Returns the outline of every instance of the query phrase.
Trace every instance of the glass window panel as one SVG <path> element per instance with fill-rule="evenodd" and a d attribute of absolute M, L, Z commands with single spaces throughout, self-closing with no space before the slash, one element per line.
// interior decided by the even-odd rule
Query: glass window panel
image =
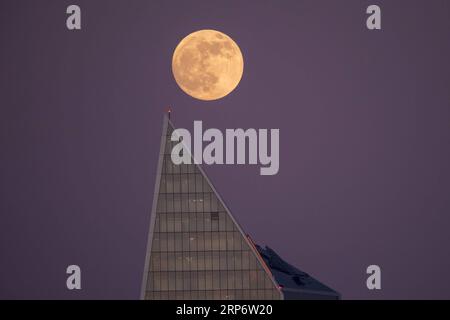
<path fill-rule="evenodd" d="M 232 232 L 226 232 L 227 245 L 227 249 L 229 250 L 233 250 L 234 246 L 234 233 Z"/>
<path fill-rule="evenodd" d="M 182 233 L 174 233 L 175 241 L 175 251 L 182 251 L 183 246 L 183 242 Z"/>
<path fill-rule="evenodd" d="M 181 176 L 178 174 L 174 174 L 173 177 L 173 192 L 176 193 L 180 193 L 181 191 Z M 178 166 L 174 166 L 174 168 L 179 168 Z"/>
<path fill-rule="evenodd" d="M 250 287 L 250 277 L 249 272 L 248 270 L 244 270 L 243 272 L 242 270 L 242 285 L 243 289 L 249 289 Z"/>
<path fill-rule="evenodd" d="M 250 300 L 250 291 L 248 290 L 243 290 L 243 300 Z"/>
<path fill-rule="evenodd" d="M 211 231 L 215 232 L 219 231 L 219 220 L 217 219 L 218 220 L 214 219 L 211 219 Z"/>
<path fill-rule="evenodd" d="M 264 278 L 264 282 L 265 286 L 263 286 L 267 289 L 272 289 L 274 285 L 273 286 L 273 282 L 272 282 L 270 277 L 266 275 Z"/>
<path fill-rule="evenodd" d="M 165 159 L 166 157 L 166 162 L 168 162 L 167 159 L 172 150 L 172 143 L 170 135 L 167 140 L 166 138 L 165 144 L 165 148 L 164 153 L 166 154 Z"/>
<path fill-rule="evenodd" d="M 219 212 L 219 231 L 225 231 L 226 229 L 226 213 L 224 212 Z"/>
<path fill-rule="evenodd" d="M 174 216 L 174 232 L 181 232 L 182 230 L 182 223 L 181 219 L 182 215 L 181 213 L 175 213 Z"/>
<path fill-rule="evenodd" d="M 196 194 L 196 211 L 199 212 L 203 212 L 203 194 Z"/>
<path fill-rule="evenodd" d="M 242 300 L 244 295 L 243 292 L 243 290 L 235 290 L 235 299 L 238 300 Z"/>
<path fill-rule="evenodd" d="M 197 260 L 198 265 L 198 269 L 199 271 L 201 270 L 205 270 L 205 259 L 204 252 L 199 252 L 201 251 L 197 252 L 197 256 L 198 262 Z"/>
<path fill-rule="evenodd" d="M 227 270 L 227 253 L 222 251 L 220 253 L 220 270 Z"/>
<path fill-rule="evenodd" d="M 174 230 L 175 221 L 174 220 L 174 214 L 172 213 L 168 213 L 164 216 L 166 216 L 167 232 L 173 232 Z"/>
<path fill-rule="evenodd" d="M 218 210 L 217 197 L 213 194 L 211 194 L 211 211 L 213 212 L 217 212 Z"/>
<path fill-rule="evenodd" d="M 258 271 L 258 289 L 264 289 L 265 287 L 264 281 L 265 273 L 264 271 Z"/>
<path fill-rule="evenodd" d="M 211 234 L 212 240 L 212 250 L 218 250 L 220 249 L 220 245 L 219 234 L 218 232 L 214 232 Z"/>
<path fill-rule="evenodd" d="M 167 233 L 167 251 L 169 252 L 173 252 L 175 250 L 174 235 L 173 233 Z"/>
<path fill-rule="evenodd" d="M 176 286 L 176 273 L 174 272 L 168 272 L 168 290 L 175 290 Z"/>
<path fill-rule="evenodd" d="M 234 245 L 233 249 L 236 250 L 241 250 L 242 238 L 242 236 L 240 232 L 239 231 L 235 231 L 233 234 L 234 234 L 233 245 Z"/>
<path fill-rule="evenodd" d="M 166 176 L 167 175 L 163 174 L 161 176 L 160 182 L 160 186 L 159 193 L 165 194 L 166 192 L 166 182 L 165 178 Z"/>
<path fill-rule="evenodd" d="M 182 271 L 183 269 L 183 253 L 181 252 L 177 252 L 175 255 L 175 260 L 176 264 L 175 269 L 177 271 Z"/>
<path fill-rule="evenodd" d="M 203 191 L 208 193 L 212 193 L 213 192 L 210 185 L 209 184 L 205 178 L 203 181 Z"/>
<path fill-rule="evenodd" d="M 181 177 L 181 192 L 184 193 L 188 193 L 188 188 L 189 184 L 188 175 L 186 174 L 182 174 Z"/>
<path fill-rule="evenodd" d="M 213 289 L 215 290 L 220 289 L 220 272 L 216 271 L 213 271 L 212 274 L 212 281 Z"/>
<path fill-rule="evenodd" d="M 182 238 L 183 238 L 182 240 L 183 244 L 182 249 L 184 251 L 189 251 L 189 247 L 190 239 L 189 233 L 183 233 Z"/>
<path fill-rule="evenodd" d="M 174 212 L 178 212 L 177 213 L 181 212 L 181 195 L 179 194 L 174 194 L 173 197 L 174 200 L 173 201 Z"/>
<path fill-rule="evenodd" d="M 197 192 L 195 190 L 195 175 L 193 174 L 189 174 L 188 177 L 188 183 L 189 193 L 193 193 Z"/>
<path fill-rule="evenodd" d="M 242 269 L 249 269 L 250 265 L 249 260 L 249 253 L 251 252 L 247 251 L 242 251 Z"/>
<path fill-rule="evenodd" d="M 220 274 L 220 287 L 222 290 L 227 288 L 228 284 L 227 271 L 221 271 Z"/>
<path fill-rule="evenodd" d="M 147 279 L 147 288 L 152 288 L 156 285 L 154 285 L 154 280 L 153 273 L 149 273 Z"/>
<path fill-rule="evenodd" d="M 190 273 L 188 272 L 184 272 L 183 275 L 184 275 L 183 278 L 183 290 L 190 290 L 191 288 L 191 280 Z"/>
<path fill-rule="evenodd" d="M 181 197 L 181 209 L 183 213 L 189 212 L 189 199 L 188 194 L 182 194 Z"/>
<path fill-rule="evenodd" d="M 235 263 L 234 268 L 237 270 L 242 270 L 242 252 L 240 251 L 234 251 L 234 261 Z"/>
<path fill-rule="evenodd" d="M 173 164 L 173 173 L 176 174 L 176 175 L 181 173 L 181 165 L 177 165 L 172 162 Z"/>
<path fill-rule="evenodd" d="M 199 291 L 198 294 L 198 299 L 201 300 L 205 300 L 206 298 L 206 292 L 204 291 Z"/>
<path fill-rule="evenodd" d="M 218 251 L 213 251 L 212 254 L 212 269 L 215 270 L 220 270 L 220 255 Z"/>
<path fill-rule="evenodd" d="M 206 271 L 205 274 L 205 289 L 208 290 L 212 290 L 213 286 L 212 281 L 213 274 L 212 276 L 212 271 Z M 212 299 L 212 296 L 211 297 Z"/>
<path fill-rule="evenodd" d="M 197 250 L 200 251 L 204 251 L 205 247 L 204 249 L 204 233 L 198 233 L 197 236 Z"/>
<path fill-rule="evenodd" d="M 171 157 L 171 155 L 169 154 L 165 156 L 165 162 L 166 174 L 168 174 L 168 175 L 173 173 L 173 163 Z"/>
<path fill-rule="evenodd" d="M 159 216 L 160 228 L 160 232 L 167 232 L 167 215 L 165 214 L 160 214 Z"/>
<path fill-rule="evenodd" d="M 166 212 L 172 213 L 174 211 L 173 204 L 174 200 L 173 202 L 173 194 L 167 194 L 166 197 L 167 201 L 166 199 Z"/>
<path fill-rule="evenodd" d="M 191 290 L 198 290 L 198 276 L 197 272 L 191 272 Z"/>
<path fill-rule="evenodd" d="M 226 238 L 227 240 L 226 236 L 226 232 L 219 232 L 220 248 L 220 250 L 226 250 Z"/>
<path fill-rule="evenodd" d="M 206 252 L 204 253 L 205 257 L 205 270 L 212 270 L 212 257 L 211 252 Z"/>
<path fill-rule="evenodd" d="M 176 277 L 176 290 L 183 290 L 183 274 L 181 272 L 177 272 L 175 273 Z M 182 299 L 182 295 L 181 297 L 177 297 L 177 299 Z"/>
<path fill-rule="evenodd" d="M 153 292 L 154 301 L 155 300 L 161 300 L 161 296 L 160 292 Z"/>
<path fill-rule="evenodd" d="M 235 271 L 231 270 L 231 272 L 229 269 L 228 274 L 228 289 L 235 289 Z"/>
<path fill-rule="evenodd" d="M 212 274 L 212 287 L 215 291 L 216 290 L 220 289 L 220 272 L 216 271 L 213 271 Z"/>
<path fill-rule="evenodd" d="M 259 300 L 263 300 L 265 297 L 265 290 L 257 290 L 258 298 Z"/>
<path fill-rule="evenodd" d="M 231 218 L 228 216 L 226 220 L 227 222 L 226 230 L 229 231 L 233 231 L 234 229 L 234 224 Z"/>
<path fill-rule="evenodd" d="M 231 251 L 227 251 L 227 268 L 230 270 L 234 270 L 235 259 L 234 258 L 235 252 Z"/>
<path fill-rule="evenodd" d="M 188 271 L 191 270 L 191 254 L 188 252 L 183 252 L 183 269 L 184 271 Z"/>
<path fill-rule="evenodd" d="M 211 215 L 208 211 L 208 213 L 204 213 L 204 231 L 211 231 Z"/>
<path fill-rule="evenodd" d="M 161 254 L 157 252 L 155 252 L 151 254 L 151 270 L 154 271 L 160 271 L 161 261 Z"/>
<path fill-rule="evenodd" d="M 190 165 L 188 169 L 188 173 L 192 174 L 195 173 L 196 167 L 196 165 L 192 164 L 193 165 Z M 192 162 L 193 163 L 193 159 Z"/>
<path fill-rule="evenodd" d="M 190 236 L 190 251 L 197 251 L 197 234 L 195 233 L 191 233 Z"/>
<path fill-rule="evenodd" d="M 198 260 L 197 253 L 195 252 L 191 252 L 191 258 L 190 260 L 191 270 L 197 271 L 198 269 Z"/>
<path fill-rule="evenodd" d="M 255 270 L 250 270 L 249 273 L 249 280 L 250 288 L 257 288 L 257 271 Z"/>
<path fill-rule="evenodd" d="M 168 277 L 167 272 L 161 272 L 160 275 L 160 290 L 165 291 L 169 290 L 168 289 Z M 156 285 L 156 280 L 155 283 Z"/>
<path fill-rule="evenodd" d="M 167 257 L 168 266 L 167 270 L 170 271 L 175 271 L 176 267 L 176 262 L 175 255 L 173 254 L 168 254 Z"/>
<path fill-rule="evenodd" d="M 164 251 L 163 252 L 167 251 L 167 234 L 165 233 L 161 233 L 159 234 L 160 246 L 160 251 Z"/>
<path fill-rule="evenodd" d="M 160 217 L 159 219 L 160 214 L 156 214 L 154 226 L 154 230 L 152 231 L 157 232 L 161 231 L 160 230 L 160 220 L 159 222 Z"/>
<path fill-rule="evenodd" d="M 204 212 L 211 212 L 211 201 L 210 196 L 212 196 L 208 193 L 204 193 L 203 195 L 204 203 Z"/>
<path fill-rule="evenodd" d="M 173 179 L 172 175 L 165 175 L 166 185 L 166 192 L 169 193 L 173 193 Z"/>
<path fill-rule="evenodd" d="M 154 300 L 154 296 L 153 292 L 146 292 L 145 297 L 146 300 Z"/>
<path fill-rule="evenodd" d="M 253 270 L 257 269 L 258 267 L 257 259 L 252 251 L 250 251 L 249 254 L 249 268 Z"/>
<path fill-rule="evenodd" d="M 188 213 L 182 213 L 181 215 L 182 223 L 182 227 L 181 231 L 185 232 L 189 231 L 189 217 Z"/>
<path fill-rule="evenodd" d="M 189 215 L 189 222 L 190 226 L 189 228 L 191 232 L 193 232 L 197 231 L 197 224 L 196 213 L 191 213 L 187 214 Z"/>
<path fill-rule="evenodd" d="M 204 250 L 207 251 L 211 251 L 212 249 L 212 243 L 211 236 L 211 232 L 206 232 L 204 235 Z"/>
<path fill-rule="evenodd" d="M 242 272 L 238 271 L 236 271 L 235 274 L 235 288 L 238 289 L 242 289 L 243 285 Z M 239 298 L 237 299 L 243 299 L 241 298 L 243 297 Z"/>
<path fill-rule="evenodd" d="M 198 289 L 201 290 L 205 290 L 206 288 L 206 275 L 204 271 L 199 271 L 198 274 L 198 280 L 199 284 Z"/>
<path fill-rule="evenodd" d="M 168 256 L 167 252 L 162 252 L 160 255 L 160 261 L 161 267 L 161 271 L 167 271 L 168 269 Z"/>
<path fill-rule="evenodd" d="M 210 290 L 206 290 L 208 291 L 205 291 L 205 299 L 208 300 L 213 300 L 214 298 L 214 291 Z"/>
<path fill-rule="evenodd" d="M 195 175 L 196 177 L 196 192 L 198 193 L 203 192 L 203 176 L 202 178 L 201 174 L 197 174 Z"/>
<path fill-rule="evenodd" d="M 189 195 L 188 193 L 189 205 L 189 212 L 196 212 L 196 201 L 195 194 L 191 193 Z"/>
<path fill-rule="evenodd" d="M 153 272 L 153 282 L 154 286 L 153 289 L 154 291 L 158 291 L 161 290 L 161 277 L 159 272 L 155 272 L 154 274 Z"/>
<path fill-rule="evenodd" d="M 166 212 L 166 199 L 164 194 L 159 194 L 158 198 L 157 207 L 157 212 Z"/>
<path fill-rule="evenodd" d="M 202 213 L 197 213 L 197 231 L 204 231 L 204 214 Z"/>
<path fill-rule="evenodd" d="M 166 291 L 162 292 L 160 292 L 160 299 L 163 300 L 167 300 L 168 298 L 168 292 Z"/>
<path fill-rule="evenodd" d="M 151 252 L 157 252 L 161 251 L 160 248 L 160 233 L 154 233 L 152 241 L 152 245 Z"/>

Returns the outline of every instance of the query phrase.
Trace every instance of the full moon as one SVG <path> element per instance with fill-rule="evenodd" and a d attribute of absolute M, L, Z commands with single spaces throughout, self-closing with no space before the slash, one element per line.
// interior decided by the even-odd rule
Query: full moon
<path fill-rule="evenodd" d="M 192 33 L 187 36 L 179 43 L 174 52 L 172 60 L 172 72 L 177 83 L 184 92 L 193 97 L 202 100 L 214 100 L 222 98 L 226 96 L 236 88 L 242 77 L 244 64 L 242 54 L 239 47 L 230 37 L 223 33 L 215 30 L 201 30 Z"/>

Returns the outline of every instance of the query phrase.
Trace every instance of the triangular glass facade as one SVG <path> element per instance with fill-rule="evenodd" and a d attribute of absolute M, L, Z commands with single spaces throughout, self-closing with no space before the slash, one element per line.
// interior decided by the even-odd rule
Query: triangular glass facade
<path fill-rule="evenodd" d="M 170 139 L 173 128 L 170 122 L 165 118 L 164 128 L 156 186 L 160 192 L 155 193 L 142 291 L 142 298 L 155 300 L 164 299 L 218 299 L 222 300 L 233 299 L 280 299 L 282 296 L 269 271 L 250 240 L 246 238 L 202 171 L 197 165 L 173 165 L 170 154 L 174 143 Z"/>

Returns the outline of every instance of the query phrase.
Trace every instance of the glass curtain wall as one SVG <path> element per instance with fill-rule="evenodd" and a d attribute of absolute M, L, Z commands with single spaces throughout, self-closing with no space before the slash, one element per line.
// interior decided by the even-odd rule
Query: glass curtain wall
<path fill-rule="evenodd" d="M 218 299 L 222 300 L 235 299 L 281 299 L 280 293 L 221 203 L 195 164 L 187 165 L 173 165 L 170 153 L 175 142 L 170 141 L 172 129 L 169 123 L 166 138 L 166 143 L 159 190 L 147 281 L 144 299 Z"/>

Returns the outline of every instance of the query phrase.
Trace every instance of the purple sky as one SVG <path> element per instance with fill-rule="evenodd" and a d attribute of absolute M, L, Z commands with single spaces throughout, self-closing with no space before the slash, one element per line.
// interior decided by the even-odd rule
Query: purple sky
<path fill-rule="evenodd" d="M 171 104 L 175 126 L 191 128 L 194 120 L 203 120 L 204 128 L 280 128 L 280 172 L 274 176 L 259 176 L 259 166 L 220 166 L 204 168 L 246 232 L 261 244 L 268 244 L 288 261 L 341 293 L 344 298 L 450 298 L 450 232 L 450 33 L 450 1 L 196 1 L 0 1 L 0 298 L 114 298 L 135 299 L 139 297 L 162 121 L 163 110 Z M 231 36 L 239 44 L 245 59 L 244 77 L 235 92 L 216 102 L 195 101 L 178 88 L 171 74 L 171 55 L 176 45 L 187 33 L 206 28 L 217 29 Z M 66 7 L 76 2 L 82 9 L 82 31 L 72 32 L 65 29 Z M 365 26 L 366 6 L 376 3 L 382 7 L 382 31 L 368 31 Z M 65 268 L 70 264 L 79 264 L 82 270 L 82 291 L 67 291 Z M 372 263 L 382 268 L 382 291 L 367 291 L 365 268 Z"/>

